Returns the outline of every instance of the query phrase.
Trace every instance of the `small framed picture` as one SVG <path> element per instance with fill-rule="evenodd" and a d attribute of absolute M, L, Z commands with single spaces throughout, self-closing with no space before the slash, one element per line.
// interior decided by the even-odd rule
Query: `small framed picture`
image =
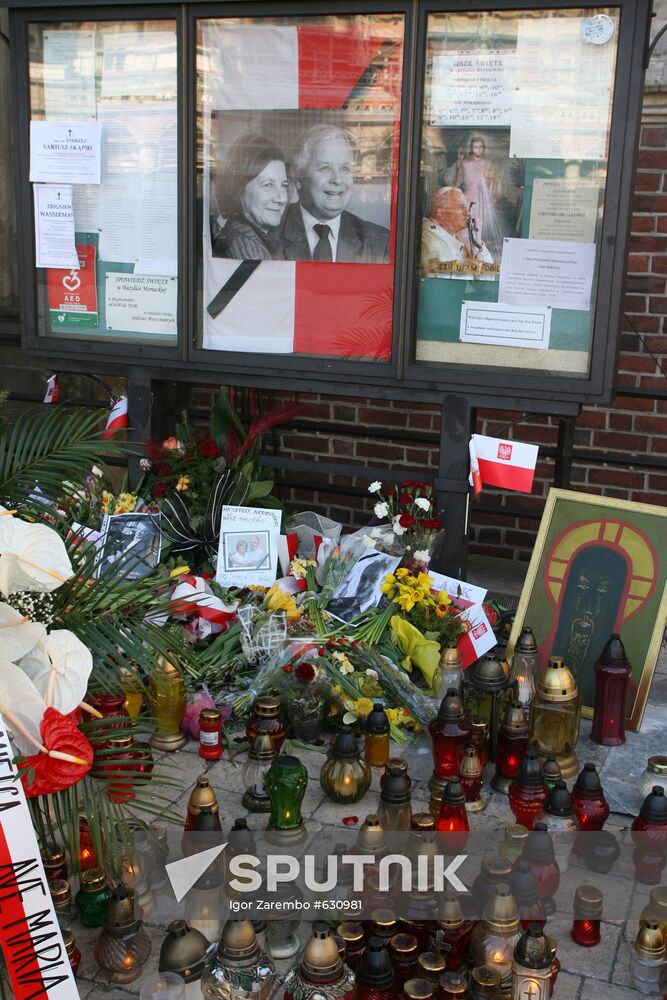
<path fill-rule="evenodd" d="M 99 542 L 99 555 L 95 575 L 98 579 L 112 571 L 121 575 L 128 581 L 139 580 L 150 574 L 159 564 L 162 541 L 162 533 L 160 527 L 160 514 L 142 513 L 106 515 L 102 528 L 102 536 Z"/>
<path fill-rule="evenodd" d="M 216 577 L 218 583 L 225 587 L 271 586 L 276 580 L 278 559 L 278 540 L 281 524 L 281 512 L 276 510 L 230 506 L 224 506 L 222 510 Z"/>

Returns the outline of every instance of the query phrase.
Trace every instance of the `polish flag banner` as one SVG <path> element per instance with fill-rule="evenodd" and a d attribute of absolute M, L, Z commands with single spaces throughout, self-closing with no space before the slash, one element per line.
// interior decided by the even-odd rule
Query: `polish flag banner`
<path fill-rule="evenodd" d="M 279 354 L 295 354 L 389 360 L 391 356 L 403 39 L 403 24 L 369 16 L 365 25 L 342 17 L 334 23 L 279 25 L 222 20 L 202 22 L 201 50 L 206 61 L 203 130 L 203 345 L 204 349 Z M 227 202 L 235 182 L 228 179 L 237 146 L 252 145 L 251 135 L 269 139 L 282 158 L 267 173 L 280 175 L 286 163 L 287 182 L 266 211 L 269 247 L 258 250 L 256 238 Z M 345 180 L 333 175 L 338 167 L 324 162 L 320 169 L 332 169 L 332 178 L 321 196 L 340 205 L 340 213 L 331 208 L 330 226 L 304 215 L 306 198 L 296 168 L 301 139 L 314 128 L 327 129 L 331 144 L 341 143 L 332 134 L 345 135 L 354 163 Z M 313 234 L 304 227 L 315 223 L 326 246 L 326 254 L 316 253 Z M 225 235 L 243 230 L 243 238 Z"/>
<path fill-rule="evenodd" d="M 60 397 L 60 388 L 57 374 L 53 374 L 47 381 L 47 386 L 45 396 L 43 402 L 47 404 L 58 404 Z"/>
<path fill-rule="evenodd" d="M 128 427 L 128 401 L 126 396 L 122 396 L 113 406 L 107 421 L 106 428 L 103 437 L 108 438 L 121 429 Z"/>
<path fill-rule="evenodd" d="M 476 496 L 484 486 L 488 486 L 527 493 L 531 493 L 539 448 L 535 445 L 474 434 L 471 438 L 469 445 L 471 468 L 469 479 Z"/>
<path fill-rule="evenodd" d="M 460 620 L 467 623 L 468 630 L 458 639 L 457 647 L 461 654 L 462 660 L 462 666 L 464 670 L 496 645 L 497 641 L 490 622 L 481 604 L 473 604 L 461 613 Z"/>

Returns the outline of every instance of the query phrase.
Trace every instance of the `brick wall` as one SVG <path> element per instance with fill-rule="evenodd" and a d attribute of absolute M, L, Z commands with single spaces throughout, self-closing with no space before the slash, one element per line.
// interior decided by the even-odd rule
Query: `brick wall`
<path fill-rule="evenodd" d="M 417 470 L 424 479 L 432 478 L 437 470 L 440 417 L 439 407 L 409 403 L 302 395 L 306 411 L 293 425 L 277 429 L 265 438 L 265 452 L 282 458 L 305 459 L 319 457 L 359 468 L 359 473 L 332 477 L 322 473 L 281 472 L 283 497 L 291 509 L 315 509 L 350 526 L 366 523 L 371 513 L 367 465 Z M 663 328 L 667 302 L 667 125 L 656 121 L 643 124 L 638 157 L 618 379 L 619 389 L 635 388 L 666 393 L 667 379 L 659 366 L 667 370 L 667 329 Z M 585 407 L 576 422 L 575 447 L 581 456 L 574 462 L 571 486 L 579 491 L 659 504 L 667 504 L 667 399 L 618 395 L 609 406 Z M 470 551 L 525 560 L 529 559 L 546 494 L 553 480 L 559 420 L 546 416 L 519 420 L 522 414 L 478 411 L 477 432 L 513 437 L 542 446 L 532 496 L 486 490 L 471 503 Z M 210 392 L 198 390 L 193 399 L 202 406 L 210 400 Z M 617 456 L 622 453 L 645 461 L 644 466 Z M 665 463 L 663 468 L 650 467 L 651 460 Z M 275 393 L 264 404 L 283 398 Z M 633 326 L 644 339 L 643 344 L 633 331 Z"/>

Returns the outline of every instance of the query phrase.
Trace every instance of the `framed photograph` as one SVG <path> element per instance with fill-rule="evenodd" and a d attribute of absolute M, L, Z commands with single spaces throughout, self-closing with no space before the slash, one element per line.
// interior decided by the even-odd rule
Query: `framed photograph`
<path fill-rule="evenodd" d="M 387 575 L 393 573 L 401 561 L 401 557 L 392 556 L 374 549 L 364 551 L 340 584 L 327 607 L 327 611 L 333 616 L 347 623 L 362 612 L 378 605 L 382 597 L 381 587 Z"/>
<path fill-rule="evenodd" d="M 627 711 L 628 729 L 639 730 L 667 620 L 667 508 L 557 489 L 550 490 L 507 649 L 510 658 L 523 625 L 531 626 L 538 642 L 543 670 L 552 654 L 561 656 L 576 678 L 586 717 L 591 718 L 595 691 L 594 664 L 612 633 L 620 633 L 632 670 Z"/>
<path fill-rule="evenodd" d="M 275 582 L 278 562 L 278 540 L 281 524 L 281 512 L 276 510 L 230 506 L 223 506 L 222 513 L 216 576 L 216 581 L 223 586 L 243 588 L 250 585 L 270 586 Z"/>
<path fill-rule="evenodd" d="M 162 533 L 160 527 L 160 514 L 142 513 L 106 515 L 102 528 L 101 539 L 96 543 L 99 547 L 99 558 L 95 574 L 97 578 L 101 577 L 112 571 L 121 575 L 128 581 L 140 580 L 151 573 L 159 565 L 162 541 Z"/>

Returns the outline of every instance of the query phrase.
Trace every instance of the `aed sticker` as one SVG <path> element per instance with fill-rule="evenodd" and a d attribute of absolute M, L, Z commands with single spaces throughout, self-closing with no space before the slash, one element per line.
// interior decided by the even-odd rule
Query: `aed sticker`
<path fill-rule="evenodd" d="M 614 22 L 611 17 L 605 14 L 598 14 L 590 18 L 587 18 L 582 21 L 582 42 L 590 44 L 601 45 L 606 43 L 614 36 Z"/>
<path fill-rule="evenodd" d="M 79 267 L 70 269 L 49 268 L 47 275 L 47 292 L 52 331 L 64 324 L 89 327 L 97 326 L 98 320 L 96 277 L 96 247 L 92 245 L 76 245 L 76 250 L 79 261 Z"/>

